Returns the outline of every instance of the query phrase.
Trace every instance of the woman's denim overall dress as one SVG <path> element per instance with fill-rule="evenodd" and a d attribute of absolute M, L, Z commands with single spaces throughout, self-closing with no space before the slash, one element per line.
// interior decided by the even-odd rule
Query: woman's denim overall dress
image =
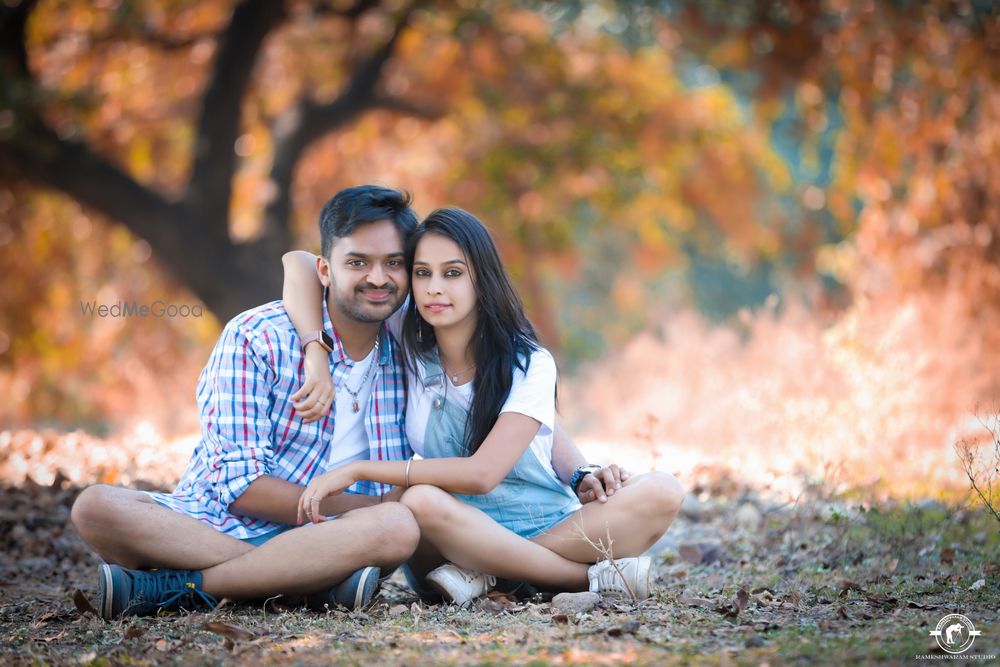
<path fill-rule="evenodd" d="M 459 499 L 484 512 L 502 526 L 525 538 L 537 536 L 572 515 L 581 506 L 574 493 L 545 469 L 529 446 L 504 479 L 489 493 L 477 495 L 453 494 Z M 423 453 L 423 458 L 459 457 L 468 455 L 463 441 L 469 413 L 446 395 L 447 380 L 439 363 L 422 359 L 425 373 L 424 380 L 425 390 L 436 394 L 428 420 Z"/>

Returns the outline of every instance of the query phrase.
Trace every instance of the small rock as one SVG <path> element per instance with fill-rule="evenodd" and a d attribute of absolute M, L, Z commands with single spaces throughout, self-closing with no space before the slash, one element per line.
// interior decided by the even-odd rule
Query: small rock
<path fill-rule="evenodd" d="M 736 511 L 734 515 L 734 520 L 737 525 L 748 530 L 757 530 L 760 526 L 763 519 L 763 514 L 753 503 L 743 503 Z"/>
<path fill-rule="evenodd" d="M 389 615 L 393 617 L 399 616 L 407 612 L 408 610 L 407 606 L 402 604 L 398 604 L 393 606 L 389 610 Z"/>
<path fill-rule="evenodd" d="M 706 542 L 680 544 L 678 551 L 681 558 L 692 565 L 707 564 L 720 560 L 721 556 L 720 546 L 716 543 Z"/>
<path fill-rule="evenodd" d="M 557 610 L 568 615 L 573 615 L 586 612 L 594 608 L 600 600 L 600 595 L 593 592 L 579 592 L 577 593 L 561 593 L 555 596 L 551 602 L 553 609 Z"/>
<path fill-rule="evenodd" d="M 707 503 L 699 500 L 696 494 L 689 493 L 684 496 L 680 510 L 682 516 L 692 521 L 700 521 L 704 519 L 709 510 Z"/>
<path fill-rule="evenodd" d="M 984 587 L 986 583 L 985 579 L 977 579 L 968 589 L 972 591 L 978 590 Z"/>
<path fill-rule="evenodd" d="M 620 637 L 626 634 L 635 635 L 637 631 L 641 628 L 641 624 L 637 621 L 631 620 L 618 627 L 608 629 L 607 634 L 612 637 Z"/>
<path fill-rule="evenodd" d="M 746 640 L 745 645 L 748 648 L 756 648 L 764 646 L 765 644 L 764 640 L 760 636 L 756 635 L 752 635 Z"/>

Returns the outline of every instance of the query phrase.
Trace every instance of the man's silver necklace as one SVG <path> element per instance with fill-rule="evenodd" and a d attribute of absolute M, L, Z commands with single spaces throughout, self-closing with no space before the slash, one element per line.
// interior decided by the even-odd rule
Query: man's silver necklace
<path fill-rule="evenodd" d="M 344 389 L 352 396 L 352 408 L 354 413 L 360 412 L 360 407 L 358 399 L 358 395 L 364 386 L 365 387 L 372 373 L 379 351 L 379 337 L 376 337 L 372 352 L 370 354 L 369 363 L 363 378 L 359 384 L 356 390 L 352 390 L 347 381 L 346 377 L 339 387 Z"/>

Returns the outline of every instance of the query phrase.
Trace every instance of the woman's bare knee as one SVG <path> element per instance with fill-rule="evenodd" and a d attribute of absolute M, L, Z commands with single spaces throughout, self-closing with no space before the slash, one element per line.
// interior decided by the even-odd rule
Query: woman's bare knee
<path fill-rule="evenodd" d="M 407 490 L 403 495 L 400 502 L 410 509 L 421 529 L 446 521 L 449 514 L 449 508 L 456 500 L 453 496 L 437 487 L 429 485 L 417 485 Z"/>
<path fill-rule="evenodd" d="M 638 510 L 654 519 L 665 523 L 664 528 L 672 522 L 678 512 L 684 497 L 684 490 L 680 483 L 674 476 L 664 472 L 652 472 L 642 476 L 637 490 L 641 490 L 637 499 L 640 504 Z"/>

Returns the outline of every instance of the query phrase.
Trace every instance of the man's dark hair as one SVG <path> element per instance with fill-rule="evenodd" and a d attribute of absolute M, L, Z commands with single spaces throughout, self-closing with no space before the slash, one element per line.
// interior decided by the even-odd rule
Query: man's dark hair
<path fill-rule="evenodd" d="M 323 257 L 328 257 L 335 240 L 351 235 L 359 226 L 369 223 L 387 220 L 391 221 L 400 232 L 405 243 L 416 227 L 418 219 L 416 214 L 410 207 L 412 198 L 409 193 L 379 186 L 366 185 L 342 189 L 326 203 L 320 213 L 319 222 L 321 237 L 321 250 Z"/>

